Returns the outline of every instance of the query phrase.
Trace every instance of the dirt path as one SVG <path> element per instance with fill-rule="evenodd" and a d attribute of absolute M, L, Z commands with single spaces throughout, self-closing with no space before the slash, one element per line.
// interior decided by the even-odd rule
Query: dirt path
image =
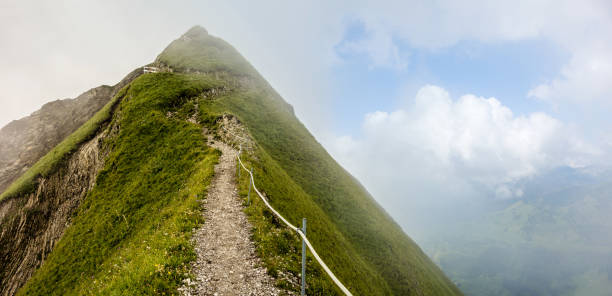
<path fill-rule="evenodd" d="M 196 231 L 193 238 L 197 255 L 197 260 L 193 266 L 196 277 L 196 282 L 188 282 L 180 289 L 183 295 L 278 295 L 280 291 L 273 285 L 273 279 L 266 274 L 266 269 L 260 266 L 260 260 L 255 254 L 255 249 L 250 239 L 251 226 L 242 210 L 242 203 L 237 193 L 235 178 L 236 159 L 237 151 L 224 143 L 216 141 L 212 146 L 222 151 L 219 163 L 215 167 L 215 175 L 203 205 L 205 209 L 204 213 L 205 221 L 202 227 Z"/>

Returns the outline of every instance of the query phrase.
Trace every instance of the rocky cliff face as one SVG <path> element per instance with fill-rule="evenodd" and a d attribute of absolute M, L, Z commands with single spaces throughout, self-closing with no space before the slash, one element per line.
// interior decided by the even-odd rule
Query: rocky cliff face
<path fill-rule="evenodd" d="M 114 134 L 118 130 L 109 127 L 101 129 L 94 138 L 81 145 L 57 171 L 46 177 L 38 179 L 37 188 L 32 193 L 0 200 L 0 295 L 13 295 L 30 277 L 46 258 L 69 225 L 71 217 L 81 201 L 95 184 L 96 176 L 103 166 L 107 151 L 102 150 L 102 141 L 110 134 Z M 12 122 L 0 130 L 0 192 L 4 191 L 11 183 L 43 156 L 100 110 L 119 90 L 139 76 L 143 70 L 137 69 L 130 73 L 119 83 L 114 86 L 102 86 L 89 90 L 75 99 L 60 100 L 48 103 L 28 117 Z"/>
<path fill-rule="evenodd" d="M 142 70 L 136 69 L 115 86 L 104 85 L 90 90 L 73 99 L 57 100 L 46 104 L 39 110 L 26 117 L 11 122 L 0 130 L 0 194 L 4 191 L 9 185 L 43 156 L 84 123 L 98 111 L 124 86 L 141 74 Z"/>
<path fill-rule="evenodd" d="M 4 191 L 12 182 L 55 146 L 90 118 L 103 106 L 110 100 L 113 88 L 109 86 L 100 86 L 84 93 L 75 99 L 58 100 L 46 104 L 39 110 L 24 118 L 12 122 L 0 130 L 0 192 Z"/>
<path fill-rule="evenodd" d="M 103 139 L 109 132 L 104 130 L 91 140 L 82 145 L 80 149 L 72 155 L 66 165 L 47 178 L 41 178 L 36 191 L 27 195 L 9 199 L 0 202 L 0 267 L 0 295 L 13 295 L 30 277 L 36 268 L 40 266 L 64 232 L 65 228 L 70 224 L 70 217 L 90 189 L 94 186 L 96 176 L 102 167 L 105 154 L 101 148 Z"/>

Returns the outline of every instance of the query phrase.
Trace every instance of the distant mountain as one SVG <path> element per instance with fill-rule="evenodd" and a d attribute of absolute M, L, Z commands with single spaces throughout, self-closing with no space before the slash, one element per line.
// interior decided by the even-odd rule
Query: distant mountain
<path fill-rule="evenodd" d="M 461 295 L 460 291 L 402 230 L 351 175 L 337 164 L 294 115 L 293 110 L 242 56 L 226 42 L 210 35 L 202 27 L 194 27 L 167 47 L 150 66 L 156 69 L 129 82 L 97 113 L 43 157 L 9 187 L 0 198 L 0 288 L 5 295 L 19 290 L 18 295 L 67 295 L 98 294 L 160 295 L 177 293 L 177 288 L 189 274 L 189 265 L 195 258 L 191 237 L 194 228 L 202 223 L 200 201 L 206 194 L 220 152 L 210 147 L 204 133 L 212 133 L 215 141 L 233 142 L 226 129 L 235 129 L 251 141 L 242 156 L 257 177 L 258 187 L 288 220 L 299 226 L 302 217 L 308 218 L 308 237 L 329 266 L 354 295 Z M 299 278 L 301 250 L 299 236 L 286 228 L 257 198 L 244 210 L 254 227 L 252 239 L 268 274 L 275 278 L 277 286 L 289 292 L 300 289 L 294 278 Z M 307 295 L 336 295 L 341 293 L 313 258 L 308 258 Z M 244 173 L 238 183 L 241 196 L 246 198 L 248 183 Z"/>
<path fill-rule="evenodd" d="M 491 201 L 492 207 L 497 209 L 485 214 L 482 220 L 469 222 L 459 226 L 463 230 L 442 240 L 432 240 L 426 243 L 429 252 L 443 268 L 460 286 L 469 295 L 608 295 L 612 289 L 612 220 L 609 215 L 612 211 L 612 170 L 591 168 L 579 169 L 566 167 L 556 169 L 522 182 L 520 186 L 524 189 L 524 195 L 520 200 L 500 201 Z"/>

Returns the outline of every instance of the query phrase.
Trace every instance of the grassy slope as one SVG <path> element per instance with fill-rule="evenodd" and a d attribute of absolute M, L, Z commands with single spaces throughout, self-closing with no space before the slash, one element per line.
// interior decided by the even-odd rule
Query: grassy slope
<path fill-rule="evenodd" d="M 200 126 L 179 119 L 166 117 L 167 112 L 183 110 L 187 106 L 193 106 L 189 100 L 203 91 L 218 84 L 206 78 L 172 74 L 146 74 L 135 80 L 125 92 L 124 97 L 113 116 L 111 124 L 120 127 L 118 134 L 106 139 L 104 144 L 111 151 L 92 191 L 86 196 L 65 233 L 43 265 L 20 291 L 19 295 L 130 295 L 173 294 L 186 274 L 188 261 L 195 259 L 195 254 L 189 242 L 192 228 L 202 222 L 197 199 L 203 197 L 213 174 L 213 166 L 218 158 L 218 152 L 206 146 Z"/>
<path fill-rule="evenodd" d="M 28 170 L 10 185 L 0 196 L 0 200 L 26 194 L 35 189 L 37 185 L 37 179 L 40 177 L 45 177 L 55 172 L 58 167 L 62 165 L 79 146 L 93 137 L 102 125 L 107 122 L 111 117 L 113 108 L 124 93 L 120 92 L 89 120 L 78 129 L 45 155 Z"/>
<path fill-rule="evenodd" d="M 201 222 L 196 197 L 203 196 L 212 175 L 217 153 L 205 146 L 199 126 L 166 116 L 168 111 L 178 111 L 174 117 L 188 116 L 194 106 L 192 98 L 209 88 L 224 86 L 231 89 L 225 96 L 212 100 L 198 99 L 203 123 L 214 128 L 214 119 L 223 113 L 233 113 L 241 119 L 259 145 L 253 155 L 244 157 L 254 166 L 258 184 L 267 194 L 275 207 L 297 225 L 303 216 L 309 219 L 308 235 L 328 264 L 354 293 L 359 295 L 412 294 L 448 295 L 460 293 L 370 197 L 324 150 L 293 115 L 291 109 L 232 47 L 196 28 L 185 35 L 189 38 L 173 42 L 160 56 L 158 61 L 183 71 L 196 70 L 207 74 L 149 74 L 137 79 L 117 97 L 124 97 L 110 124 L 120 126 L 119 133 L 105 142 L 111 152 L 93 190 L 86 197 L 65 234 L 43 265 L 21 291 L 21 295 L 108 294 L 174 294 L 187 269 L 186 263 L 195 257 L 188 240 L 193 227 Z M 294 289 L 279 272 L 299 273 L 299 239 L 278 223 L 256 198 L 247 211 L 255 227 L 253 237 L 270 273 L 280 278 L 279 284 Z M 309 295 L 327 295 L 339 292 L 310 257 L 308 271 Z M 111 117 L 111 108 L 95 124 L 72 136 L 66 147 L 49 162 L 56 165 Z M 244 174 L 240 182 L 241 195 L 246 195 L 247 184 Z"/>
<path fill-rule="evenodd" d="M 362 295 L 392 294 L 401 295 L 447 295 L 460 294 L 459 290 L 448 280 L 440 270 L 380 207 L 360 185 L 334 161 L 290 111 L 290 107 L 280 97 L 234 49 L 220 39 L 210 36 L 202 28 L 195 28 L 186 33 L 186 37 L 175 41 L 158 57 L 158 61 L 179 70 L 191 69 L 223 77 L 233 91 L 223 97 L 212 100 L 200 100 L 200 108 L 205 117 L 212 118 L 223 113 L 230 113 L 238 117 L 246 126 L 259 146 L 253 158 L 258 183 L 270 198 L 272 204 L 293 223 L 299 225 L 302 216 L 309 219 L 309 236 L 328 264 L 353 292 Z M 296 270 L 294 257 L 298 254 L 294 247 L 288 247 L 295 238 L 274 226 L 275 220 L 257 203 L 247 211 L 257 228 L 254 238 L 259 245 L 259 251 L 268 267 L 283 266 L 291 271 Z M 310 294 L 325 294 L 336 292 L 323 274 L 316 267 L 309 281 L 311 288 Z M 241 186 L 244 191 L 246 182 L 242 179 Z"/>

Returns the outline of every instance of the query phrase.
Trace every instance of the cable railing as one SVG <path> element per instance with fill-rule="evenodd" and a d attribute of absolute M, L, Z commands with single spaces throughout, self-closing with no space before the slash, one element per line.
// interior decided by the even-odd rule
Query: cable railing
<path fill-rule="evenodd" d="M 241 167 L 248 172 L 250 181 L 249 186 L 251 186 L 269 210 L 277 217 L 288 227 L 296 232 L 302 239 L 303 245 L 302 279 L 302 295 L 304 295 L 305 281 L 305 249 L 304 244 L 311 252 L 313 256 L 336 285 L 345 295 L 353 296 L 352 294 L 335 275 L 320 257 L 306 236 L 305 230 L 306 226 L 306 219 L 303 220 L 303 228 L 298 228 L 292 224 L 277 211 L 272 207 L 267 199 L 256 187 L 252 170 L 247 169 L 240 157 L 242 151 L 240 148 L 237 158 Z M 246 141 L 247 139 L 234 134 L 223 127 L 226 132 L 236 137 Z M 249 198 L 250 200 L 250 193 Z"/>

